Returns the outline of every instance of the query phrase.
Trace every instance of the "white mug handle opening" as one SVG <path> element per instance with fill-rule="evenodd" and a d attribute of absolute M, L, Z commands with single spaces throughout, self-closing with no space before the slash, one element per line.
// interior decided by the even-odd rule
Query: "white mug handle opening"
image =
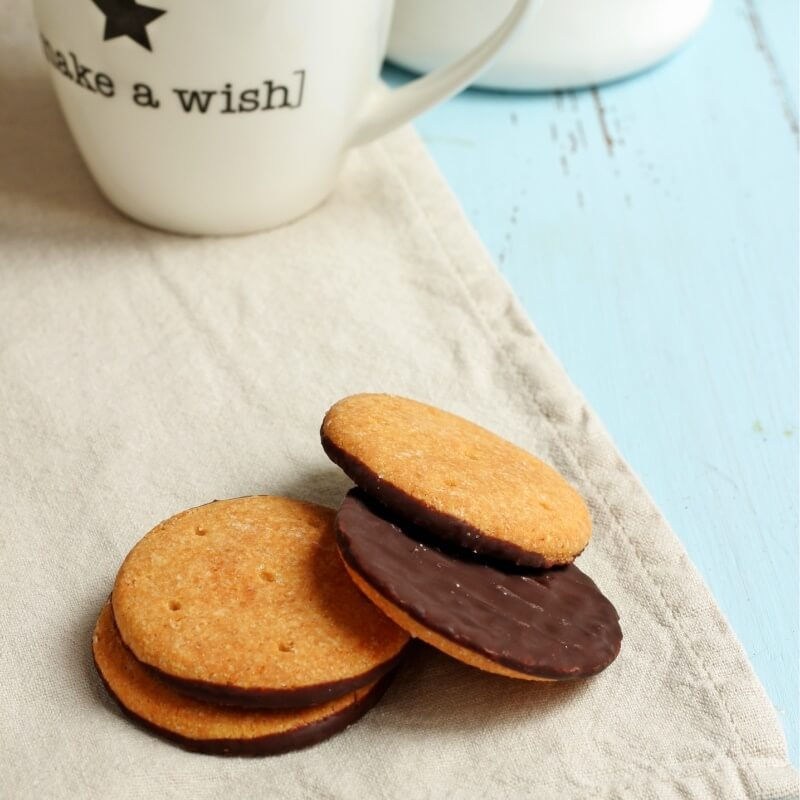
<path fill-rule="evenodd" d="M 351 146 L 361 145 L 381 136 L 456 93 L 466 86 L 487 64 L 513 34 L 533 6 L 538 4 L 538 0 L 517 0 L 507 17 L 492 34 L 466 55 L 454 62 L 385 94 L 370 104 L 358 124 L 350 142 Z"/>

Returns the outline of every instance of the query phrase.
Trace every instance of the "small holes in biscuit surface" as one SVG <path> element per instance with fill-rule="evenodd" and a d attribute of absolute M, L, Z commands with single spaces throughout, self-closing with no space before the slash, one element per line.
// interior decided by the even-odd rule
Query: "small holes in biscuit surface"
<path fill-rule="evenodd" d="M 169 609 L 172 611 L 179 611 L 181 608 L 181 603 L 175 600 L 173 600 L 169 602 Z"/>
<path fill-rule="evenodd" d="M 205 536 L 207 532 L 205 528 L 198 526 L 195 530 L 195 534 L 198 536 Z"/>
<path fill-rule="evenodd" d="M 259 573 L 262 580 L 266 582 L 273 582 L 277 579 L 274 573 L 266 569 L 262 569 L 260 573 Z"/>
<path fill-rule="evenodd" d="M 294 648 L 294 642 L 281 642 L 278 646 L 279 651 L 284 652 L 293 652 Z"/>

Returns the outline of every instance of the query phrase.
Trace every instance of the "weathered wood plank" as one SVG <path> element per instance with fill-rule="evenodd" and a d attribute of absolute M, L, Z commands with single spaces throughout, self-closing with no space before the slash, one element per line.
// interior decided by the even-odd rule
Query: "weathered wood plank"
<path fill-rule="evenodd" d="M 667 64 L 635 80 L 594 91 L 539 96 L 471 91 L 420 119 L 418 127 L 489 248 L 538 326 L 597 411 L 676 529 L 742 641 L 785 724 L 793 760 L 798 763 L 797 671 L 798 273 L 797 4 L 791 0 L 718 1 L 707 26 L 690 45 Z M 406 77 L 389 70 L 392 82 Z"/>

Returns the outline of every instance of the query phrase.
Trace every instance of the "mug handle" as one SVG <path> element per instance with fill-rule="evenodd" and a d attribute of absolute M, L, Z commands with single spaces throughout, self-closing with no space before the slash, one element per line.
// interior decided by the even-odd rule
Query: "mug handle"
<path fill-rule="evenodd" d="M 464 88 L 509 39 L 534 5 L 538 5 L 537 0 L 517 0 L 507 17 L 489 37 L 460 59 L 411 82 L 398 89 L 383 94 L 371 104 L 358 124 L 350 142 L 351 147 L 365 144 L 385 134 Z"/>

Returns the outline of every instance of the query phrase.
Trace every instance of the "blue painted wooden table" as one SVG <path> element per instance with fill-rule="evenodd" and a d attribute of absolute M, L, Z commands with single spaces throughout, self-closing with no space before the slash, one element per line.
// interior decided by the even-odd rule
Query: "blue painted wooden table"
<path fill-rule="evenodd" d="M 536 95 L 470 91 L 420 118 L 416 125 L 492 254 L 537 325 L 595 409 L 676 530 L 742 642 L 784 725 L 793 761 L 798 764 L 798 127 L 797 0 L 718 0 L 707 25 L 687 47 L 666 64 L 638 78 L 597 90 Z M 408 75 L 389 68 L 385 76 L 395 84 Z"/>

